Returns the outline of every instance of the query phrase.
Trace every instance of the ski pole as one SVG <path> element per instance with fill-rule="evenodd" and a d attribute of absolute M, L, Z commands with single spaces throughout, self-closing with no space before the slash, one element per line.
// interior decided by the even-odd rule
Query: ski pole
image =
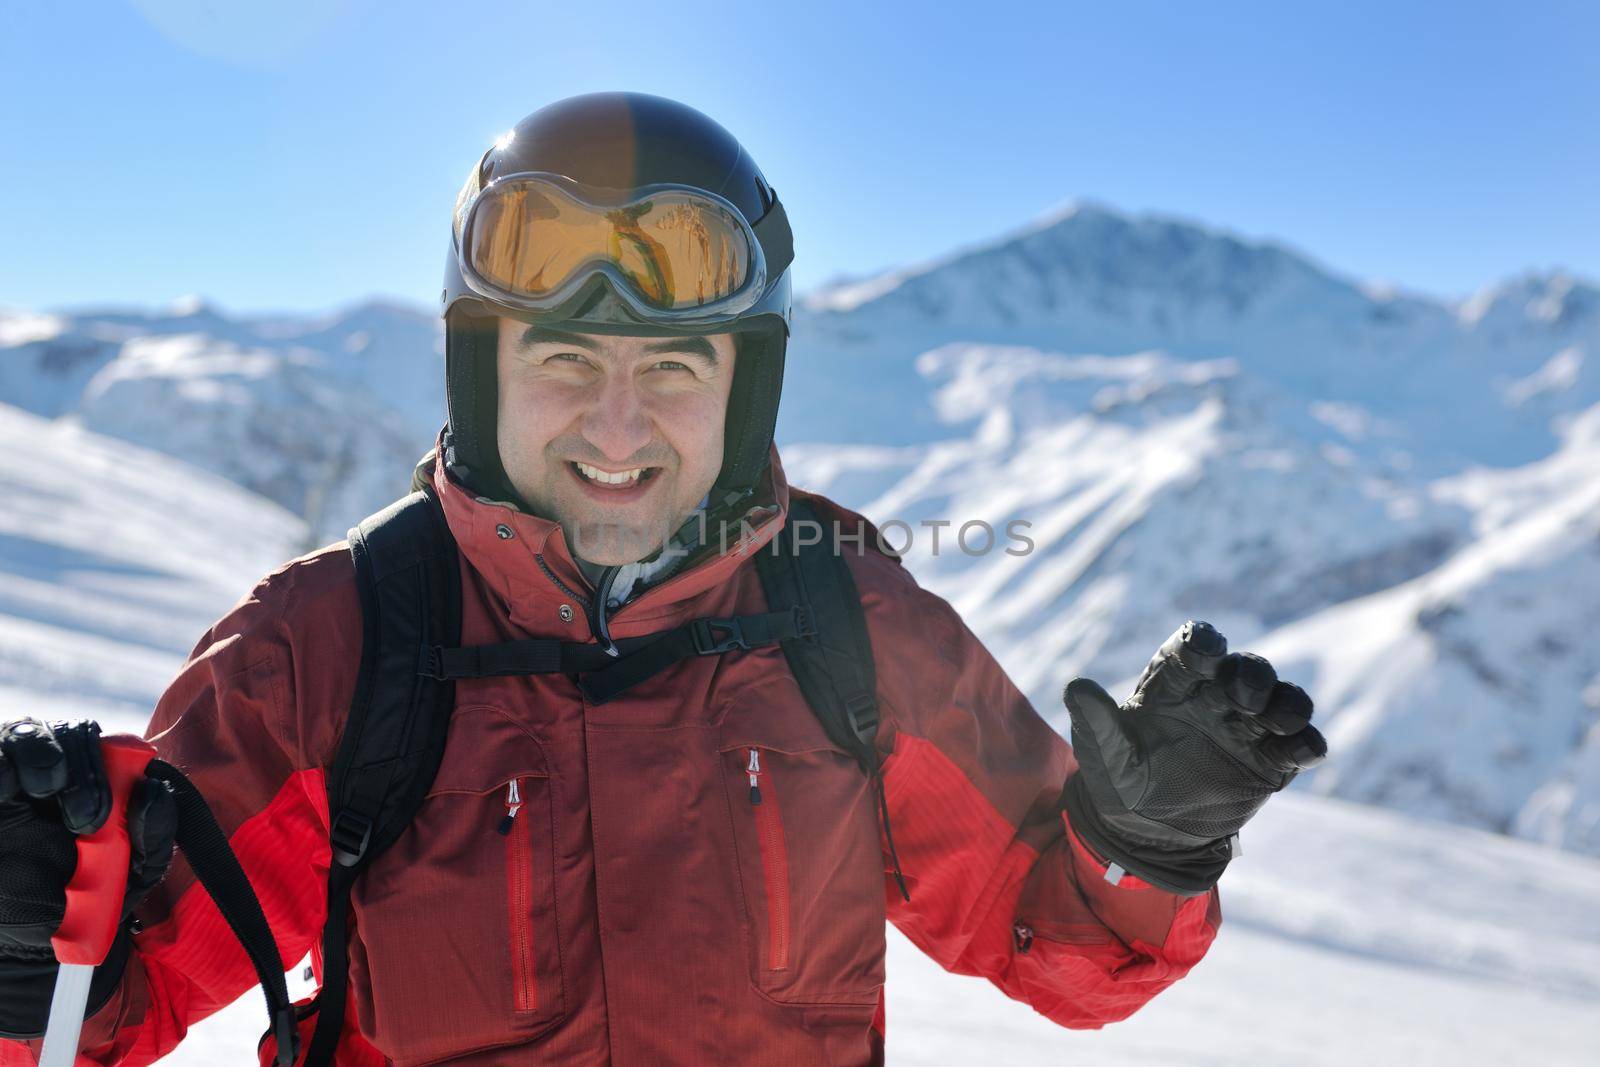
<path fill-rule="evenodd" d="M 66 913 L 51 942 L 59 966 L 39 1067 L 71 1067 L 75 1062 L 94 968 L 105 960 L 116 936 L 128 879 L 130 848 L 126 819 L 129 797 L 157 749 L 133 735 L 109 735 L 100 739 L 111 799 L 111 813 L 99 830 L 77 838 L 77 866 L 66 890 Z"/>

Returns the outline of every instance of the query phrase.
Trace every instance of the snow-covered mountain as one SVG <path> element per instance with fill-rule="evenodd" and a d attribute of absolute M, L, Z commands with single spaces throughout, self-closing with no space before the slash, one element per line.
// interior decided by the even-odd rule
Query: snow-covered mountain
<path fill-rule="evenodd" d="M 311 541 L 340 538 L 353 522 L 402 493 L 409 483 L 409 468 L 431 444 L 443 420 L 442 341 L 436 320 L 417 310 L 375 303 L 319 318 L 272 317 L 230 318 L 202 302 L 186 300 L 163 312 L 101 311 L 52 315 L 0 315 L 0 402 L 181 457 L 243 486 L 307 518 Z"/>
<path fill-rule="evenodd" d="M 885 538 L 898 547 L 909 539 L 908 560 L 924 583 L 941 592 L 976 626 L 1022 687 L 1050 711 L 1063 681 L 1077 673 L 1122 674 L 1155 648 L 1149 627 L 1200 614 L 1238 638 L 1256 635 L 1327 606 L 1390 587 L 1432 568 L 1469 534 L 1467 509 L 1432 499 L 1415 484 L 1364 467 L 1333 430 L 1290 410 L 1282 393 L 1244 376 L 1234 361 L 1182 362 L 1154 352 L 1121 357 L 1071 356 L 987 345 L 946 345 L 920 358 L 934 405 L 957 435 L 928 445 L 910 447 L 795 445 L 785 451 L 786 466 L 796 482 L 854 501 L 876 520 L 898 519 L 912 528 Z M 985 529 L 972 526 L 962 551 L 959 526 L 979 522 L 1001 532 L 1020 520 L 1012 538 L 985 552 Z M 932 523 L 952 520 L 936 549 Z"/>
<path fill-rule="evenodd" d="M 1526 462 L 1555 446 L 1548 420 L 1600 400 L 1600 373 L 1592 365 L 1600 340 L 1600 289 L 1564 274 L 1528 275 L 1490 289 L 1459 305 L 1342 279 L 1294 251 L 1155 215 L 1134 217 L 1080 202 L 988 243 L 928 263 L 809 294 L 797 316 L 792 395 L 783 426 L 792 439 L 910 443 L 939 431 L 918 383 L 914 361 L 922 352 L 952 341 L 1028 346 L 1061 352 L 1123 354 L 1156 348 L 1183 359 L 1228 358 L 1301 399 L 1356 407 L 1381 444 L 1438 473 L 1469 460 L 1491 463 Z M 839 381 L 857 381 L 869 366 L 871 376 L 900 399 L 905 415 L 890 421 L 879 417 L 880 390 L 837 390 Z"/>
<path fill-rule="evenodd" d="M 1000 240 L 919 266 L 811 294 L 798 323 L 785 404 L 786 465 L 794 482 L 835 494 L 879 521 L 911 524 L 908 560 L 922 580 L 954 602 L 1040 709 L 1065 730 L 1061 683 L 1079 673 L 1125 684 L 1184 617 L 1208 617 L 1240 647 L 1260 647 L 1315 696 L 1334 745 L 1330 763 L 1299 786 L 1600 852 L 1600 537 L 1600 370 L 1600 289 L 1562 274 L 1524 275 L 1456 305 L 1348 282 L 1289 251 L 1180 222 L 1077 205 Z M 999 531 L 1016 518 L 1030 521 L 1031 552 L 966 554 L 953 541 L 960 524 L 980 519 Z M 933 553 L 931 520 L 948 520 L 941 553 Z"/>
<path fill-rule="evenodd" d="M 1314 692 L 1335 756 L 1302 786 L 1600 852 L 1600 668 L 1590 627 L 1600 596 L 1597 550 L 1600 288 L 1560 272 L 1520 276 L 1457 304 L 1345 280 L 1293 250 L 1176 220 L 1076 204 L 994 241 L 877 277 L 845 281 L 809 295 L 797 309 L 779 437 L 791 477 L 913 534 L 908 559 L 923 581 L 953 600 L 1044 713 L 1062 726 L 1059 687 L 1077 673 L 1124 681 L 1185 617 L 1208 617 L 1240 647 L 1260 647 Z M 374 303 L 320 318 L 229 316 L 196 300 L 164 310 L 0 315 L 0 400 L 51 420 L 180 457 L 272 500 L 304 520 L 299 547 L 331 539 L 397 494 L 443 418 L 438 322 L 425 312 Z M 998 532 L 991 549 L 969 556 L 956 541 L 961 525 L 978 519 Z M 932 522 L 943 520 L 943 551 L 931 552 Z M 1018 519 L 1031 550 L 1006 536 Z"/>
<path fill-rule="evenodd" d="M 1467 507 L 1472 515 L 1472 537 L 1434 569 L 1386 590 L 1326 608 L 1278 629 L 1260 644 L 1268 658 L 1299 676 L 1335 714 L 1329 717 L 1328 740 L 1341 757 L 1316 778 L 1316 789 L 1352 798 L 1518 833 L 1537 840 L 1600 855 L 1600 604 L 1600 404 L 1566 424 L 1564 445 L 1553 455 L 1519 470 L 1471 470 L 1430 487 L 1435 499 Z"/>
<path fill-rule="evenodd" d="M 1600 854 L 1600 617 L 1600 404 L 1564 424 L 1565 443 L 1554 455 L 1521 468 L 1472 470 L 1430 482 L 1372 468 L 1342 443 L 1340 430 L 1299 426 L 1283 393 L 1248 378 L 1230 361 L 1182 362 L 1158 355 L 1075 357 L 982 345 L 949 345 L 922 357 L 935 405 L 963 433 L 927 446 L 790 446 L 785 463 L 795 481 L 851 500 L 879 523 L 904 522 L 890 537 L 923 582 L 954 602 L 1038 708 L 1064 732 L 1069 728 L 1058 698 L 1063 682 L 1079 673 L 1124 685 L 1183 618 L 1206 617 L 1241 647 L 1257 648 L 1316 697 L 1334 755 L 1301 787 L 1528 836 Z M 999 533 L 1021 518 L 1031 545 L 988 534 L 971 526 L 967 554 L 957 542 L 960 524 L 981 522 Z M 950 520 L 936 552 L 932 536 L 936 520 Z"/>

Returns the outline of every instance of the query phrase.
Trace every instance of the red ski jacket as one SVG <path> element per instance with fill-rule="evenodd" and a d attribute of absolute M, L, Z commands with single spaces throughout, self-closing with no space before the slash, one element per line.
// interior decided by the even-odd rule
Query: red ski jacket
<path fill-rule="evenodd" d="M 1126 876 L 1116 885 L 1067 823 L 1058 796 L 1076 765 L 1068 745 L 1044 722 L 945 600 L 921 589 L 896 559 L 873 550 L 869 525 L 864 553 L 844 546 L 868 619 L 880 701 L 879 746 L 891 829 L 911 901 L 895 888 L 870 786 L 858 763 L 828 740 L 776 646 L 689 659 L 597 707 L 563 674 L 460 681 L 441 769 L 413 824 L 358 882 L 352 898 L 349 1008 L 336 1062 L 341 1066 L 534 1063 L 577 1065 L 863 1065 L 883 1062 L 885 920 L 950 972 L 981 976 L 1064 1027 L 1093 1028 L 1126 1017 L 1201 959 L 1221 922 L 1216 891 L 1183 899 Z M 146 736 L 205 793 L 260 898 L 287 969 L 320 943 L 330 856 L 324 770 L 333 761 L 358 672 L 362 627 L 353 563 L 341 542 L 273 572 L 205 636 L 160 701 Z M 252 989 L 256 976 L 238 943 L 182 858 L 139 910 L 133 952 L 118 993 L 86 1023 L 80 1063 L 146 1065 L 174 1048 L 190 1026 Z M 555 524 L 476 497 L 437 470 L 433 479 L 461 553 L 464 645 L 542 636 L 592 641 L 582 602 L 588 587 Z M 652 587 L 614 612 L 613 637 L 644 635 L 698 618 L 766 611 L 752 552 L 783 525 L 790 493 L 775 457 L 747 542 Z M 0 1042 L 0 1064 L 33 1063 L 41 1042 Z M 818 496 L 814 504 L 853 533 L 862 517 Z M 750 774 L 757 774 L 763 803 L 752 804 Z"/>

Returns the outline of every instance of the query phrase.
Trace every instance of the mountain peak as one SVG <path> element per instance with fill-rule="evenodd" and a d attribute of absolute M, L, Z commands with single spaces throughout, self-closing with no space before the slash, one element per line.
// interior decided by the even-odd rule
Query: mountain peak
<path fill-rule="evenodd" d="M 220 317 L 215 308 L 204 298 L 197 294 L 186 294 L 171 302 L 165 310 L 168 315 L 175 318 L 182 318 L 202 316 L 213 317 Z"/>
<path fill-rule="evenodd" d="M 1041 330 L 1054 335 L 1083 329 L 1090 344 L 1122 343 L 1122 333 L 1147 339 L 1135 343 L 1167 344 L 1179 338 L 1232 330 L 1240 319 L 1292 321 L 1302 328 L 1325 319 L 1366 314 L 1377 301 L 1352 282 L 1336 276 L 1305 256 L 1276 243 L 1253 240 L 1187 220 L 1155 214 L 1132 215 L 1093 200 L 1073 199 L 994 239 L 961 248 L 945 256 L 815 292 L 801 302 L 804 310 L 817 314 L 864 313 L 889 317 L 897 328 L 958 326 L 994 340 Z"/>
<path fill-rule="evenodd" d="M 1529 270 L 1501 282 L 1486 287 L 1456 306 L 1457 317 L 1466 327 L 1510 327 L 1536 324 L 1561 329 L 1600 319 L 1600 287 L 1564 269 Z"/>

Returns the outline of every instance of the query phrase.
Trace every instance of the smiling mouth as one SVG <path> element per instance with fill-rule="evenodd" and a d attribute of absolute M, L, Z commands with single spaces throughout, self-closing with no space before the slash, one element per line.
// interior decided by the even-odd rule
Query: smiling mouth
<path fill-rule="evenodd" d="M 585 463 L 569 460 L 569 466 L 582 481 L 597 488 L 616 491 L 628 489 L 650 480 L 661 468 L 652 466 L 626 469 L 621 471 L 606 471 Z"/>

